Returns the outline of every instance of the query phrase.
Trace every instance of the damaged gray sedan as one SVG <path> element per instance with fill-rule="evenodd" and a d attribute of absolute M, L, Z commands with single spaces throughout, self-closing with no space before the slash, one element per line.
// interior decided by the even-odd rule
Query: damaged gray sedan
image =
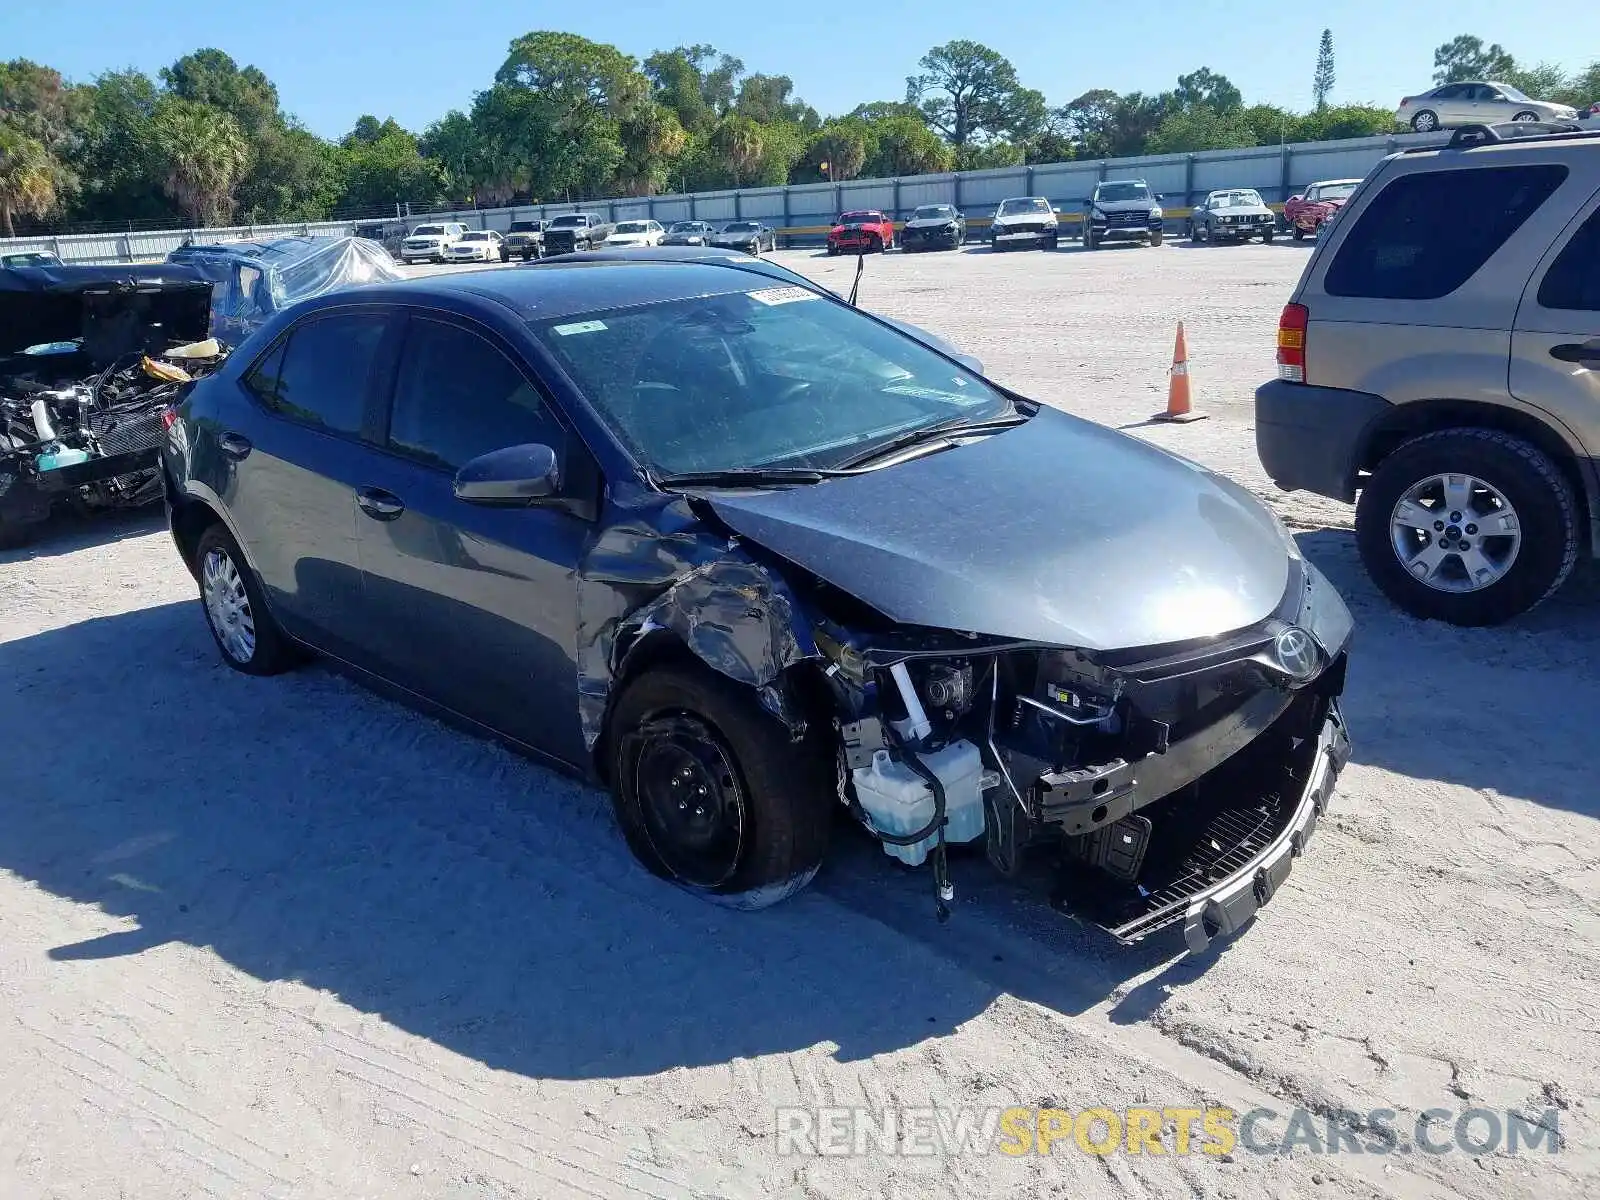
<path fill-rule="evenodd" d="M 1342 602 L 1273 516 L 1245 491 L 1189 462 L 1005 391 L 952 357 L 818 289 L 729 262 L 567 262 L 374 286 L 311 301 L 279 315 L 174 409 L 162 461 L 172 529 L 225 662 L 250 674 L 276 674 L 314 651 L 430 711 L 607 784 L 627 842 L 653 872 L 738 907 L 760 907 L 799 891 L 820 868 L 836 817 L 846 812 L 906 865 L 926 872 L 942 918 L 954 893 L 945 849 L 979 843 L 998 872 L 1045 879 L 1055 904 L 1130 940 L 1180 921 L 1193 947 L 1241 927 L 1274 893 L 1305 846 L 1349 752 L 1338 707 L 1352 622 Z"/>

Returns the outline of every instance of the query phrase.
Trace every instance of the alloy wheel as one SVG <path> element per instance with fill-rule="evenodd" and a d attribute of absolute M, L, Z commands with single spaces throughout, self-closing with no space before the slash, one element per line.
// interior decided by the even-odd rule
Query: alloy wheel
<path fill-rule="evenodd" d="M 238 664 L 248 664 L 254 657 L 256 650 L 256 633 L 254 617 L 243 579 L 231 556 L 219 547 L 213 547 L 206 554 L 202 564 L 202 596 L 209 621 L 224 652 Z"/>
<path fill-rule="evenodd" d="M 1428 476 L 1405 490 L 1390 516 L 1390 542 L 1404 569 L 1417 580 L 1438 591 L 1460 594 L 1479 591 L 1498 583 L 1514 565 L 1523 540 L 1518 515 L 1504 494 L 1491 484 L 1468 474 L 1449 473 Z"/>

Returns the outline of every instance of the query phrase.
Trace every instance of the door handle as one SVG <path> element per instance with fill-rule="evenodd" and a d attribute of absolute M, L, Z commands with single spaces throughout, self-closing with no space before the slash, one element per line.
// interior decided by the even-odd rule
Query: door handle
<path fill-rule="evenodd" d="M 226 431 L 218 436 L 218 444 L 224 455 L 230 459 L 236 461 L 242 460 L 251 452 L 252 444 L 246 437 L 234 432 Z"/>
<path fill-rule="evenodd" d="M 1600 369 L 1600 338 L 1586 343 L 1573 343 L 1554 345 L 1550 350 L 1550 355 L 1558 360 L 1577 364 L 1590 369 Z"/>
<path fill-rule="evenodd" d="M 382 521 L 391 521 L 403 513 L 405 505 L 399 498 L 384 490 L 375 488 L 361 488 L 356 493 L 357 503 L 365 514 L 374 519 Z"/>

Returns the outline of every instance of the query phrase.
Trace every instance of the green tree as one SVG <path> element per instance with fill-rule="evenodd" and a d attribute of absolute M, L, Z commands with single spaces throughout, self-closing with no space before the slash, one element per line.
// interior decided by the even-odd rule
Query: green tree
<path fill-rule="evenodd" d="M 997 52 L 972 40 L 956 40 L 930 50 L 918 61 L 922 72 L 907 78 L 906 103 L 917 105 L 928 123 L 959 149 L 975 142 L 1009 137 L 1028 138 L 1044 123 L 1046 112 L 1042 93 L 1022 87 L 1012 64 Z"/>
<path fill-rule="evenodd" d="M 1516 70 L 1515 59 L 1498 43 L 1486 45 L 1478 36 L 1459 35 L 1439 47 L 1434 52 L 1434 83 L 1441 84 L 1470 80 L 1502 80 Z"/>
<path fill-rule="evenodd" d="M 873 177 L 898 177 L 949 171 L 954 163 L 954 153 L 951 147 L 938 137 L 919 117 L 902 114 L 882 117 L 869 123 L 875 145 L 863 173 Z"/>
<path fill-rule="evenodd" d="M 619 136 L 623 154 L 616 170 L 617 189 L 626 195 L 654 195 L 665 188 L 673 167 L 687 145 L 687 136 L 672 109 L 649 100 L 637 106 L 619 124 Z"/>
<path fill-rule="evenodd" d="M 205 48 L 184 56 L 160 72 L 160 78 L 172 94 L 185 100 L 214 107 L 232 116 L 246 136 L 252 138 L 281 123 L 278 91 L 264 73 L 254 66 L 240 68 L 232 57 L 220 49 Z"/>
<path fill-rule="evenodd" d="M 150 127 L 160 95 L 154 80 L 140 71 L 130 70 L 103 74 L 85 88 L 85 110 L 77 159 L 81 184 L 68 209 L 73 218 L 83 220 L 143 221 L 169 219 L 177 213 L 160 186 L 160 171 Z"/>
<path fill-rule="evenodd" d="M 763 131 L 760 125 L 745 116 L 730 115 L 720 120 L 709 136 L 709 146 L 727 167 L 734 186 L 743 186 L 752 179 L 762 162 L 764 150 Z"/>
<path fill-rule="evenodd" d="M 1333 40 L 1330 28 L 1326 28 L 1322 31 L 1313 78 L 1313 93 L 1315 108 L 1319 111 L 1325 108 L 1336 81 Z"/>
<path fill-rule="evenodd" d="M 1147 140 L 1147 152 L 1154 154 L 1179 153 L 1253 146 L 1257 144 L 1257 137 L 1242 108 L 1221 113 L 1204 104 L 1169 114 Z"/>
<path fill-rule="evenodd" d="M 57 200 L 56 164 L 43 143 L 4 123 L 0 123 L 0 227 L 6 237 L 15 237 L 15 217 L 20 216 L 43 217 L 55 207 Z"/>
<path fill-rule="evenodd" d="M 957 169 L 972 171 L 1002 168 L 1020 165 L 1025 161 L 1025 149 L 1021 146 L 1007 141 L 995 141 L 982 146 L 968 146 L 957 152 Z"/>
<path fill-rule="evenodd" d="M 855 118 L 847 117 L 829 122 L 811 136 L 804 159 L 799 181 L 822 179 L 833 181 L 846 181 L 860 176 L 870 156 L 877 152 L 876 137 L 870 124 Z"/>
<path fill-rule="evenodd" d="M 704 81 L 699 63 L 716 54 L 711 46 L 694 46 L 656 52 L 643 61 L 643 72 L 650 81 L 654 100 L 673 112 L 684 130 L 691 134 L 702 132 L 710 126 L 716 116 L 703 91 Z"/>
<path fill-rule="evenodd" d="M 1378 136 L 1392 132 L 1394 125 L 1393 110 L 1367 105 L 1332 106 L 1297 118 L 1293 140 L 1302 141 L 1315 141 Z"/>
<path fill-rule="evenodd" d="M 744 77 L 740 84 L 732 111 L 764 125 L 786 122 L 801 124 L 817 120 L 815 111 L 802 101 L 792 98 L 794 85 L 788 76 L 754 73 Z"/>
<path fill-rule="evenodd" d="M 1512 85 L 1533 99 L 1546 100 L 1558 97 L 1568 88 L 1569 78 L 1566 71 L 1560 66 L 1549 63 L 1541 63 L 1529 68 L 1516 68 L 1503 77 L 1501 81 Z"/>
<path fill-rule="evenodd" d="M 345 153 L 339 146 L 326 142 L 292 120 L 266 127 L 253 140 L 252 167 L 237 191 L 238 216 L 253 223 L 325 220 L 342 196 L 348 167 Z"/>
<path fill-rule="evenodd" d="M 183 215 L 196 225 L 219 225 L 232 214 L 235 190 L 247 174 L 251 162 L 249 145 L 237 121 L 225 111 L 169 94 L 159 101 L 151 122 L 151 133 L 164 189 Z"/>
<path fill-rule="evenodd" d="M 1173 98 L 1180 109 L 1207 107 L 1218 113 L 1234 112 L 1244 107 L 1241 91 L 1224 76 L 1213 72 L 1209 68 L 1203 67 L 1187 75 L 1179 76 Z"/>
<path fill-rule="evenodd" d="M 363 122 L 341 141 L 345 157 L 345 184 L 341 207 L 392 210 L 397 203 L 428 205 L 439 199 L 442 191 L 437 166 L 422 157 L 416 137 L 391 120 L 381 123 L 382 133 L 370 142 L 363 139 L 372 129 Z"/>

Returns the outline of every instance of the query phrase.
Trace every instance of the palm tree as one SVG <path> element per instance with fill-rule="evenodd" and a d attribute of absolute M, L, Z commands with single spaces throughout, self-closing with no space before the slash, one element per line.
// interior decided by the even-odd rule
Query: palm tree
<path fill-rule="evenodd" d="M 729 164 L 736 188 L 759 167 L 765 150 L 761 127 L 749 118 L 730 116 L 719 122 L 710 139 L 712 147 Z"/>
<path fill-rule="evenodd" d="M 234 190 L 247 174 L 251 161 L 250 148 L 238 123 L 229 114 L 210 106 L 170 96 L 162 100 L 152 120 L 152 134 L 163 172 L 162 189 L 196 225 L 218 224 L 232 212 Z"/>
<path fill-rule="evenodd" d="M 44 144 L 0 123 L 0 226 L 8 238 L 15 236 L 14 217 L 18 215 L 43 216 L 55 207 L 57 196 L 56 184 L 57 168 Z"/>

